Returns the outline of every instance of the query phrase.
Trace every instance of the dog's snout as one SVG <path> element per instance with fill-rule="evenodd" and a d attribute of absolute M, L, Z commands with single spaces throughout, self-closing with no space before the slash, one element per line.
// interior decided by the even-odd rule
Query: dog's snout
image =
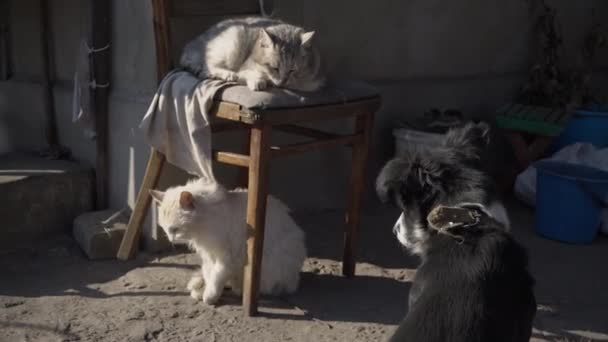
<path fill-rule="evenodd" d="M 392 229 L 394 234 L 397 235 L 399 234 L 402 224 L 402 221 L 404 218 L 403 212 L 395 222 Z"/>
<path fill-rule="evenodd" d="M 393 226 L 392 231 L 394 235 L 395 233 L 395 235 L 399 233 L 399 221 L 397 221 Z"/>

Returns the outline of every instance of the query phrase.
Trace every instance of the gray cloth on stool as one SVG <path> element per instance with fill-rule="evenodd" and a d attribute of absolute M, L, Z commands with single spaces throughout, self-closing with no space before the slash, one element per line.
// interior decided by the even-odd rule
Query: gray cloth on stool
<path fill-rule="evenodd" d="M 147 142 L 165 156 L 167 161 L 188 172 L 211 181 L 215 180 L 212 170 L 211 139 L 210 121 L 208 112 L 217 91 L 228 84 L 219 80 L 200 80 L 185 71 L 177 71 L 169 74 L 162 81 L 145 116 L 140 125 L 144 132 Z"/>

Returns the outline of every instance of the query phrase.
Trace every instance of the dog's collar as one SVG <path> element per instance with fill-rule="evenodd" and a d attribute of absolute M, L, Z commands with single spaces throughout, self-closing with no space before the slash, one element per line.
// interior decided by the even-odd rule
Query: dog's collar
<path fill-rule="evenodd" d="M 446 206 L 440 205 L 436 207 L 428 214 L 427 219 L 430 228 L 438 232 L 452 237 L 460 244 L 464 242 L 464 236 L 451 231 L 456 228 L 467 228 L 476 226 L 479 223 L 482 216 L 486 215 L 485 211 L 481 209 L 483 206 L 466 204 L 459 206 Z"/>

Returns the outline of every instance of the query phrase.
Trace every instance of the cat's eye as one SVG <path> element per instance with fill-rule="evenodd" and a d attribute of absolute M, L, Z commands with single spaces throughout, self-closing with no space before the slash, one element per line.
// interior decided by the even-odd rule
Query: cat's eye
<path fill-rule="evenodd" d="M 279 68 L 277 67 L 271 67 L 272 70 L 277 73 L 279 72 Z"/>

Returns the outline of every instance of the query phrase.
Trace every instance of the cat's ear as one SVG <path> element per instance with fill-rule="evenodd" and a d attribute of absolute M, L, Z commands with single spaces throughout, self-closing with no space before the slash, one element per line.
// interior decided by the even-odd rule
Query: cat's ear
<path fill-rule="evenodd" d="M 306 32 L 301 34 L 301 45 L 307 47 L 311 45 L 312 39 L 314 37 L 315 33 L 315 31 L 309 31 L 311 32 Z"/>
<path fill-rule="evenodd" d="M 149 189 L 149 193 L 156 202 L 161 203 L 163 200 L 165 193 L 165 192 L 160 191 L 151 189 L 150 191 Z"/>
<path fill-rule="evenodd" d="M 269 34 L 263 27 L 260 31 L 261 47 L 266 48 L 271 46 L 274 45 L 274 39 L 271 34 Z"/>
<path fill-rule="evenodd" d="M 190 210 L 194 209 L 194 199 L 192 193 L 191 193 L 187 191 L 183 191 L 180 193 L 180 197 L 179 202 L 182 209 L 185 209 Z"/>

